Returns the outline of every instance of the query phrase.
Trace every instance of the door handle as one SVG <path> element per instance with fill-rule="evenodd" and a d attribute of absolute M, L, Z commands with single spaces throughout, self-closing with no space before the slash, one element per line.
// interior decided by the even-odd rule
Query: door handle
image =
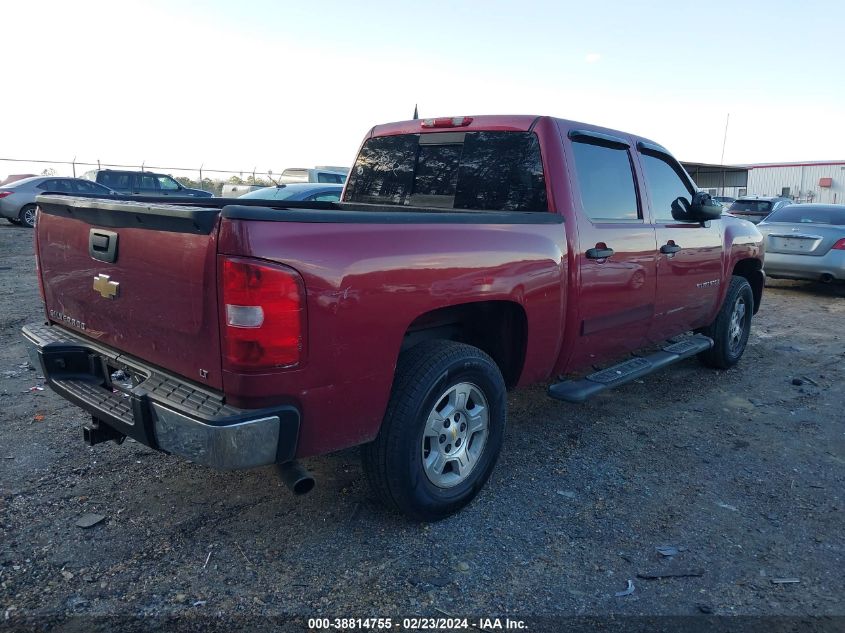
<path fill-rule="evenodd" d="M 116 232 L 92 228 L 89 232 L 89 254 L 93 259 L 109 263 L 116 262 L 118 235 Z"/>
<path fill-rule="evenodd" d="M 610 257 L 614 254 L 614 250 L 611 248 L 600 248 L 597 247 L 588 249 L 585 253 L 586 257 L 592 259 L 606 259 Z"/>
<path fill-rule="evenodd" d="M 660 252 L 664 254 L 672 254 L 676 253 L 682 249 L 682 247 L 677 245 L 673 243 L 668 243 L 660 247 Z"/>

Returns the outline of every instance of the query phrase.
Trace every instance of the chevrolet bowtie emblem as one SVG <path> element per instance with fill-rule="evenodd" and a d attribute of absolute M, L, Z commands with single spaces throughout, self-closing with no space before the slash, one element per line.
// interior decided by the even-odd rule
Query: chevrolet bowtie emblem
<path fill-rule="evenodd" d="M 114 299 L 118 297 L 119 293 L 119 283 L 111 281 L 109 275 L 99 274 L 94 278 L 93 289 L 100 294 L 103 298 Z"/>

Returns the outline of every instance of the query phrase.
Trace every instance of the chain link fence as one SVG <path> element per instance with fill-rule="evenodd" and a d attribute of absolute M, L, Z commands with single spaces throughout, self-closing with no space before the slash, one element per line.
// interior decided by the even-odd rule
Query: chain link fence
<path fill-rule="evenodd" d="M 203 189 L 219 196 L 225 184 L 268 186 L 276 184 L 282 170 L 260 170 L 256 168 L 234 170 L 207 168 L 203 165 L 196 167 L 172 167 L 144 164 L 134 165 L 99 162 L 61 161 L 34 159 L 0 158 L 0 184 L 9 177 L 43 175 L 82 177 L 88 171 L 99 169 L 116 169 L 138 171 L 152 171 L 170 175 L 186 187 Z"/>

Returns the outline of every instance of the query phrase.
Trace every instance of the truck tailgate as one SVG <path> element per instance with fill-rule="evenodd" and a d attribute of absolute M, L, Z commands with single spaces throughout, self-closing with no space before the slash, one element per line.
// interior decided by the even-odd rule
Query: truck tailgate
<path fill-rule="evenodd" d="M 222 389 L 216 265 L 218 210 L 132 202 L 118 202 L 60 196 L 39 196 L 41 212 L 37 227 L 37 241 L 48 319 L 114 349 L 216 389 Z"/>

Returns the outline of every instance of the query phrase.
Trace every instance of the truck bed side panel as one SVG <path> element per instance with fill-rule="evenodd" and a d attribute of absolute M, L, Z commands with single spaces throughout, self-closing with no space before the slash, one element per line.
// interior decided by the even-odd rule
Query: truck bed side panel
<path fill-rule="evenodd" d="M 268 222 L 223 219 L 219 246 L 220 254 L 252 256 L 281 262 L 301 272 L 306 286 L 308 321 L 306 360 L 300 369 L 263 375 L 224 374 L 224 390 L 235 405 L 265 406 L 267 394 L 286 394 L 303 409 L 299 457 L 355 445 L 375 437 L 386 408 L 399 351 L 408 326 L 419 316 L 437 308 L 478 301 L 512 301 L 523 307 L 528 321 L 528 339 L 521 384 L 547 378 L 559 354 L 565 304 L 563 286 L 566 275 L 564 224 L 472 224 L 434 223 L 416 224 Z"/>

